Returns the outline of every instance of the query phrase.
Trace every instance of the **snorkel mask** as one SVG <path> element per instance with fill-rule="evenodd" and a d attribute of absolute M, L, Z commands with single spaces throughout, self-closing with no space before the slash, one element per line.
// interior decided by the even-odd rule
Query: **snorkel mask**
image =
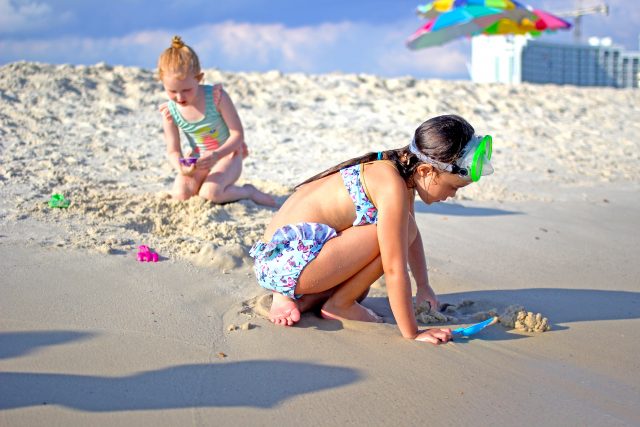
<path fill-rule="evenodd" d="M 480 180 L 481 176 L 492 174 L 494 170 L 490 162 L 492 151 L 492 138 L 489 134 L 484 136 L 473 136 L 466 145 L 458 159 L 452 164 L 441 162 L 431 158 L 420 151 L 416 144 L 414 139 L 409 146 L 410 152 L 417 156 L 422 161 L 434 165 L 440 170 L 456 174 L 466 180 L 476 182 Z"/>

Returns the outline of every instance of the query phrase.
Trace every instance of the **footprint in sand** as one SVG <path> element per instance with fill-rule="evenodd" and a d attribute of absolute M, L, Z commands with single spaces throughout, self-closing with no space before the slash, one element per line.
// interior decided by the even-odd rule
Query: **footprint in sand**
<path fill-rule="evenodd" d="M 317 313 L 309 311 L 302 314 L 302 318 L 298 324 L 306 326 L 314 326 L 319 329 L 328 330 L 326 329 L 335 330 L 337 325 L 341 328 L 360 331 L 376 329 L 376 325 L 381 325 L 381 323 L 356 321 L 352 320 L 342 320 L 324 319 Z M 267 293 L 250 299 L 243 302 L 241 307 L 238 313 L 250 316 L 259 316 L 269 320 L 269 313 L 273 298 L 271 293 Z M 325 326 L 330 323 L 334 326 L 329 327 Z"/>

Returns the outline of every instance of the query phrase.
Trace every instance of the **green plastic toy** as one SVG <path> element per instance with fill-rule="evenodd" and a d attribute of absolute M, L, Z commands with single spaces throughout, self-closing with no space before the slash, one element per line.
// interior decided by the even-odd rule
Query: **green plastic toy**
<path fill-rule="evenodd" d="M 52 208 L 68 208 L 70 204 L 69 200 L 65 199 L 63 195 L 58 193 L 53 193 L 55 194 L 52 194 L 51 198 L 48 202 L 49 207 Z"/>

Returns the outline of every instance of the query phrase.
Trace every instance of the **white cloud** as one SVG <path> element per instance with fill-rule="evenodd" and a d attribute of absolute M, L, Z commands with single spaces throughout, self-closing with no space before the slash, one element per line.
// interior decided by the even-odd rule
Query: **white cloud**
<path fill-rule="evenodd" d="M 458 42 L 448 46 L 418 51 L 410 51 L 405 47 L 404 40 L 418 25 L 412 20 L 408 22 L 400 22 L 377 25 L 351 22 L 329 23 L 312 26 L 290 28 L 277 24 L 267 24 L 261 25 L 229 22 L 201 27 L 189 32 L 189 39 L 193 39 L 194 48 L 201 54 L 202 62 L 212 61 L 213 65 L 222 68 L 254 70 L 278 69 L 287 72 L 299 71 L 317 73 L 336 71 L 381 74 L 386 76 L 411 75 L 461 78 L 466 75 L 465 65 L 468 48 Z M 438 57 L 437 61 L 429 58 Z"/>
<path fill-rule="evenodd" d="M 309 65 L 308 61 L 300 51 L 302 46 L 308 46 L 309 40 L 306 28 L 302 29 L 298 28 L 290 29 L 280 24 L 267 24 L 261 25 L 244 23 L 227 22 L 218 24 L 201 27 L 191 32 L 195 40 L 194 44 L 203 57 L 207 57 L 215 62 L 221 60 L 233 66 L 268 67 L 288 66 L 295 64 L 302 68 Z"/>
<path fill-rule="evenodd" d="M 22 60 L 55 63 L 92 64 L 103 61 L 114 64 L 137 65 L 147 67 L 153 67 L 158 56 L 165 44 L 164 39 L 169 40 L 164 32 L 153 33 L 146 32 L 142 33 L 135 33 L 124 37 L 114 38 L 61 37 L 61 38 L 37 40 L 8 40 L 0 41 L 0 63 Z"/>
<path fill-rule="evenodd" d="M 323 72 L 332 69 L 340 69 L 340 46 L 354 29 L 351 23 L 325 24 L 292 28 L 279 24 L 255 24 L 226 22 L 202 27 L 190 32 L 195 41 L 194 46 L 203 57 L 211 59 L 214 63 L 219 59 L 232 68 L 259 69 L 273 68 L 288 71 Z M 336 53 L 332 61 L 327 62 L 328 51 Z"/>
<path fill-rule="evenodd" d="M 71 16 L 67 13 L 59 16 L 55 16 L 50 6 L 46 4 L 42 3 L 28 1 L 18 2 L 10 0 L 0 0 L 0 33 L 8 34 L 15 33 L 24 33 L 52 26 L 64 21 Z"/>
<path fill-rule="evenodd" d="M 376 74 L 387 76 L 414 75 L 418 77 L 466 78 L 465 64 L 467 55 L 463 44 L 453 43 L 444 48 L 436 48 L 410 52 L 404 45 L 405 38 L 420 24 L 416 20 L 379 25 L 352 22 L 330 23 L 290 28 L 280 24 L 258 24 L 226 22 L 185 29 L 178 32 L 199 54 L 203 67 L 235 71 L 263 71 L 274 69 L 289 72 L 325 73 L 335 71 Z M 165 30 L 134 32 L 124 37 L 102 38 L 67 38 L 39 40 L 0 41 L 0 62 L 27 60 L 58 63 L 62 62 L 89 64 L 104 61 L 113 64 L 134 65 L 153 68 L 161 51 L 169 45 L 174 32 Z"/>
<path fill-rule="evenodd" d="M 428 75 L 449 78 L 467 78 L 466 66 L 470 59 L 470 42 L 464 39 L 451 41 L 445 45 L 417 50 L 410 50 L 403 45 L 402 49 L 397 48 L 398 40 L 405 42 L 409 35 L 401 32 L 387 32 L 387 42 L 390 46 L 384 56 L 380 58 L 381 61 L 379 65 L 385 74 L 397 75 L 402 73 L 421 76 Z M 414 30 L 424 23 L 412 21 L 411 23 L 403 26 Z"/>
<path fill-rule="evenodd" d="M 463 78 L 466 73 L 466 67 L 470 60 L 470 56 L 467 52 L 469 48 L 463 45 L 464 42 L 454 42 L 448 47 L 438 47 L 416 51 L 393 51 L 384 58 L 384 62 L 380 64 L 380 68 L 385 70 L 384 74 L 395 75 L 401 74 L 420 75 L 430 75 L 447 78 L 452 77 Z M 456 48 L 451 48 L 455 44 Z"/>

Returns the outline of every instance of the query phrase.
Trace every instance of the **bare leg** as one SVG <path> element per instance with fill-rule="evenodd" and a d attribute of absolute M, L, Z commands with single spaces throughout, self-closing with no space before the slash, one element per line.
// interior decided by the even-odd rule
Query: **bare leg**
<path fill-rule="evenodd" d="M 274 324 L 285 326 L 290 326 L 300 319 L 300 313 L 309 309 L 313 306 L 327 300 L 337 286 L 356 274 L 378 256 L 377 232 L 375 224 L 347 229 L 326 243 L 316 258 L 308 264 L 299 277 L 295 292 L 304 296 L 297 301 L 277 293 L 273 293 L 273 299 L 269 317 Z"/>
<path fill-rule="evenodd" d="M 359 304 L 366 296 L 370 287 L 383 273 L 383 268 L 378 246 L 376 226 L 360 226 L 355 228 L 347 229 L 339 236 L 329 241 L 322 250 L 316 260 L 312 261 L 303 272 L 296 288 L 297 292 L 305 294 L 303 279 L 308 279 L 312 283 L 323 284 L 312 288 L 320 289 L 324 286 L 334 286 L 334 291 L 322 307 L 321 313 L 324 317 L 336 319 L 344 319 L 373 322 L 379 322 L 383 320 L 372 311 Z M 412 215 L 409 220 L 408 235 L 410 243 L 414 241 L 417 235 L 417 226 Z M 347 265 L 351 264 L 352 268 L 345 272 L 349 276 L 336 284 L 335 282 L 345 276 L 335 269 L 336 264 L 339 268 L 342 263 Z M 330 246 L 333 241 L 339 245 Z M 355 241 L 358 246 L 353 247 Z M 334 265 L 333 271 L 330 265 Z"/>
<path fill-rule="evenodd" d="M 324 301 L 321 312 L 325 317 L 375 322 L 381 321 L 379 316 L 359 304 L 367 294 L 371 284 L 381 276 L 383 271 L 378 242 L 376 225 L 366 225 L 346 229 L 326 243 L 316 258 L 308 264 L 299 277 L 295 293 L 305 295 L 297 301 L 275 293 L 269 317 L 274 323 L 289 326 L 296 322 L 301 313 Z M 409 241 L 411 242 L 416 238 L 417 228 L 414 220 L 410 217 L 409 228 Z"/>
<path fill-rule="evenodd" d="M 321 314 L 326 318 L 336 319 L 340 320 L 345 319 L 370 322 L 380 322 L 383 320 L 371 310 L 361 305 L 358 301 L 364 293 L 368 291 L 372 283 L 380 277 L 383 272 L 381 258 L 379 255 L 368 265 L 346 281 L 337 287 L 335 291 L 322 307 Z"/>
<path fill-rule="evenodd" d="M 275 199 L 269 194 L 265 193 L 261 191 L 251 184 L 244 184 L 243 187 L 248 190 L 250 195 L 249 198 L 253 201 L 258 204 L 267 206 L 272 207 L 276 207 L 277 203 Z"/>
<path fill-rule="evenodd" d="M 377 238 L 377 225 L 363 225 L 365 226 L 352 227 L 340 232 L 338 236 L 328 241 L 315 259 L 308 264 L 299 277 L 295 292 L 303 295 L 320 293 L 336 287 L 355 275 L 373 261 L 379 254 L 379 248 Z"/>
<path fill-rule="evenodd" d="M 382 266 L 377 239 L 377 227 L 372 225 L 351 228 L 344 231 L 337 237 L 327 242 L 316 259 L 309 264 L 301 274 L 295 291 L 306 295 L 325 292 L 329 290 L 334 290 L 321 309 L 321 313 L 325 318 L 346 319 L 374 322 L 381 321 L 378 316 L 358 303 L 367 292 L 372 283 L 382 274 Z"/>
<path fill-rule="evenodd" d="M 200 187 L 207 176 L 206 171 L 196 171 L 194 175 L 190 176 L 179 174 L 176 176 L 171 193 L 172 197 L 178 200 L 186 200 L 197 194 Z"/>
<path fill-rule="evenodd" d="M 316 294 L 312 294 L 304 295 L 298 300 L 299 306 L 301 312 L 305 312 L 313 310 L 318 307 L 322 306 L 331 296 L 335 290 L 329 290 L 324 292 Z"/>
<path fill-rule="evenodd" d="M 250 199 L 259 204 L 270 206 L 276 206 L 275 200 L 269 195 L 260 191 L 252 185 L 248 184 L 241 186 L 234 185 L 240 176 L 242 171 L 242 156 L 234 153 L 219 160 L 213 167 L 203 183 L 199 191 L 200 196 L 214 203 L 223 203 L 235 201 L 243 199 Z"/>

